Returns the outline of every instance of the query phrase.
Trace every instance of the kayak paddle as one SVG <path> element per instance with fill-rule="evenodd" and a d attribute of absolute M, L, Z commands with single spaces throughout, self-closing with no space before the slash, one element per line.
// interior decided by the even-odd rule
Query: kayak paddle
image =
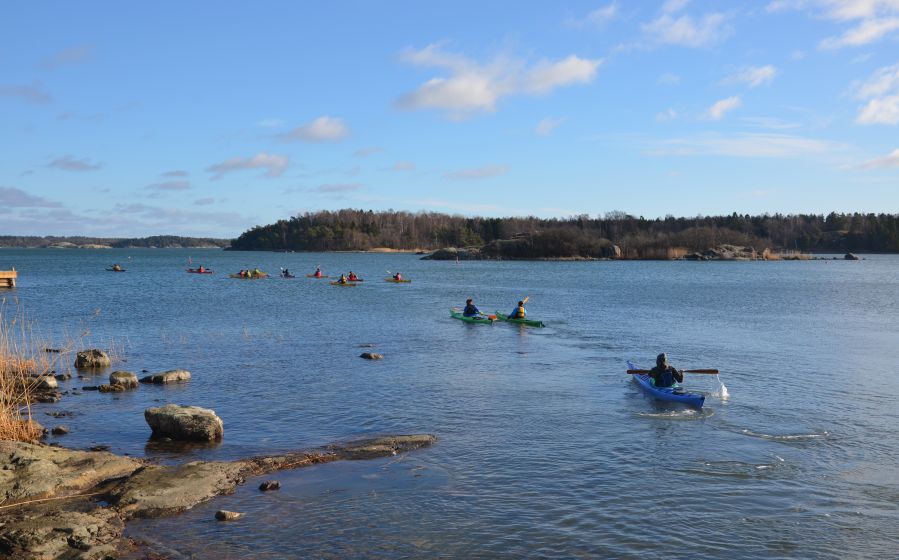
<path fill-rule="evenodd" d="M 702 374 L 712 374 L 719 375 L 719 369 L 694 369 L 692 370 L 683 370 L 683 373 Z M 641 369 L 630 369 L 626 371 L 629 374 L 648 374 L 652 371 Z"/>

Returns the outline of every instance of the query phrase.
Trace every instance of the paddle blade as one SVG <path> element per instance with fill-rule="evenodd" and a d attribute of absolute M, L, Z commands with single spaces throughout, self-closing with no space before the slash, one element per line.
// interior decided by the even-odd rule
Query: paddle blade
<path fill-rule="evenodd" d="M 526 296 L 522 301 L 523 303 L 527 303 L 529 300 L 529 296 Z"/>

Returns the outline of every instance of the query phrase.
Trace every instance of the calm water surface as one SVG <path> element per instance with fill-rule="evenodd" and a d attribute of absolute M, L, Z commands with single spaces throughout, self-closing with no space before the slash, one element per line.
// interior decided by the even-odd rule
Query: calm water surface
<path fill-rule="evenodd" d="M 36 410 L 43 424 L 57 424 L 43 412 L 69 409 L 72 433 L 56 440 L 73 448 L 107 443 L 113 450 L 167 462 L 201 459 L 227 460 L 378 434 L 431 432 L 440 438 L 433 448 L 379 461 L 337 463 L 275 474 L 283 489 L 262 495 L 252 480 L 236 492 L 176 517 L 130 523 L 127 533 L 177 557 L 200 559 L 314 557 L 562 557 L 895 558 L 899 543 L 899 374 L 899 257 L 873 256 L 861 262 L 695 263 L 686 262 L 462 263 L 421 261 L 413 255 L 240 253 L 192 250 L 32 251 L 0 250 L 0 270 L 14 264 L 21 271 L 20 288 L 3 296 L 25 308 L 43 336 L 117 349 L 129 371 L 186 368 L 194 374 L 191 383 L 111 395 L 88 392 Z M 143 408 L 169 402 L 212 407 L 225 421 L 223 444 L 179 453 L 149 446 Z M 679 368 L 720 367 L 729 398 L 712 376 L 690 376 L 688 388 L 709 394 L 701 414 L 648 400 L 624 374 L 627 358 L 646 366 L 664 349 Z M 541 331 L 509 325 L 469 325 L 449 318 L 448 308 L 472 296 L 483 311 L 506 310 L 527 294 L 529 314 L 549 324 Z M 330 275 L 351 269 L 367 280 L 358 288 L 335 288 L 320 279 L 231 280 L 226 273 L 254 266 L 273 272 L 285 265 L 300 276 L 320 264 Z M 247 512 L 241 522 L 215 523 L 212 513 L 219 508 Z M 217 271 L 209 277 L 184 273 L 188 257 Z M 401 271 L 415 282 L 400 286 L 381 281 L 388 271 Z M 63 382 L 63 390 L 104 382 L 105 375 Z M 380 363 L 358 359 L 365 343 L 386 356 Z M 117 275 L 102 269 L 120 261 L 129 271 Z"/>

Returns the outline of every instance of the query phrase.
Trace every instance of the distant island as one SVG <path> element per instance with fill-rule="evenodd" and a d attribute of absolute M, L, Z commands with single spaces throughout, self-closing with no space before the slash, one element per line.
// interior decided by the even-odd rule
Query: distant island
<path fill-rule="evenodd" d="M 105 238 L 74 236 L 69 237 L 47 236 L 0 236 L 0 248 L 38 248 L 61 249 L 101 249 L 124 248 L 224 248 L 230 246 L 231 240 L 224 239 L 183 237 L 162 235 L 139 238 Z"/>
<path fill-rule="evenodd" d="M 432 253 L 425 258 L 444 259 L 501 259 L 516 260 L 565 259 L 692 259 L 697 260 L 802 258 L 810 253 L 899 252 L 899 214 L 749 215 L 645 218 L 614 211 L 598 218 L 583 215 L 562 219 L 543 219 L 534 217 L 474 218 L 427 212 L 345 210 L 308 213 L 246 231 L 231 243 L 230 250 L 289 251 L 366 251 L 399 250 Z"/>

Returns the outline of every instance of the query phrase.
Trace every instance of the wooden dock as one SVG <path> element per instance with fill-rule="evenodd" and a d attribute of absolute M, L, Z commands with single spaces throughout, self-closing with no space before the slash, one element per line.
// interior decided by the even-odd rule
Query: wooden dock
<path fill-rule="evenodd" d="M 0 271 L 0 288 L 15 288 L 16 286 L 17 272 L 14 267 L 11 271 Z"/>

